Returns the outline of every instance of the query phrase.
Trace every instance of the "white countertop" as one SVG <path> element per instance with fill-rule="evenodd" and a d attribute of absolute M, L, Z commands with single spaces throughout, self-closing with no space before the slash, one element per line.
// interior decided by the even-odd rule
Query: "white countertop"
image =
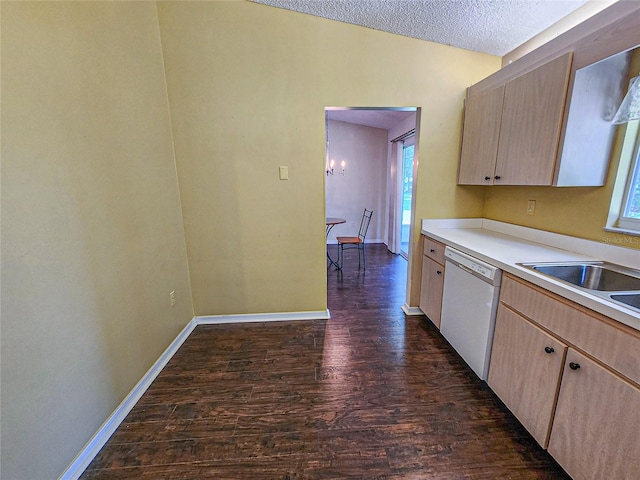
<path fill-rule="evenodd" d="M 640 270 L 640 251 L 628 248 L 556 234 L 485 219 L 427 219 L 422 221 L 422 234 L 475 257 L 523 279 L 640 331 L 640 313 L 611 301 L 591 294 L 581 289 L 538 273 L 517 264 L 536 262 L 605 261 Z"/>

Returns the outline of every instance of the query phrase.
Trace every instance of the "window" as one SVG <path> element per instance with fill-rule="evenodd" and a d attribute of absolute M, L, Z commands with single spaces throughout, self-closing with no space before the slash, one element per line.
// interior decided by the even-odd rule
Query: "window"
<path fill-rule="evenodd" d="M 634 160 L 629 173 L 628 180 L 625 192 L 623 207 L 618 222 L 618 226 L 625 229 L 640 230 L 640 142 L 636 142 L 634 156 Z"/>
<path fill-rule="evenodd" d="M 627 123 L 627 131 L 625 136 L 619 174 L 616 183 L 612 200 L 612 208 L 615 212 L 614 222 L 607 226 L 617 229 L 640 234 L 640 119 Z"/>

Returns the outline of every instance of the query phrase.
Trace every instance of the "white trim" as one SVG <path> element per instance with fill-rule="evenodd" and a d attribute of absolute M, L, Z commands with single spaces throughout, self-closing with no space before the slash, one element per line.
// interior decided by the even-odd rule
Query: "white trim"
<path fill-rule="evenodd" d="M 634 180 L 635 175 L 640 175 L 638 170 L 640 150 L 640 121 L 633 121 L 626 124 L 622 144 L 622 149 L 618 159 L 620 159 L 615 179 L 608 213 L 604 230 L 619 233 L 633 235 L 640 235 L 640 225 L 636 224 L 636 220 L 623 216 L 629 201 L 631 184 Z"/>
<path fill-rule="evenodd" d="M 630 217 L 620 216 L 617 223 L 617 227 L 613 227 L 627 232 L 634 235 L 640 235 L 640 219 Z M 627 198 L 627 203 L 629 203 L 628 196 Z"/>
<path fill-rule="evenodd" d="M 419 307 L 412 307 L 408 306 L 406 303 L 401 307 L 406 316 L 414 316 L 425 315 Z"/>
<path fill-rule="evenodd" d="M 92 437 L 60 476 L 58 480 L 77 480 L 84 472 L 88 466 L 145 392 L 197 325 L 196 320 L 192 319 L 179 334 L 123 400 Z"/>
<path fill-rule="evenodd" d="M 225 324 L 230 323 L 243 323 L 262 322 L 285 321 L 308 320 L 324 320 L 332 318 L 328 309 L 324 311 L 292 312 L 272 313 L 250 314 L 217 315 L 201 316 L 194 317 L 194 321 L 198 325 Z"/>
<path fill-rule="evenodd" d="M 633 218 L 626 216 L 627 210 L 630 206 L 632 196 L 632 192 L 640 181 L 640 122 L 636 120 L 633 124 L 628 126 L 628 129 L 634 128 L 636 133 L 633 143 L 634 147 L 630 165 L 627 174 L 624 191 L 622 204 L 619 212 L 616 227 L 623 229 L 629 229 L 640 233 L 640 219 Z M 636 84 L 639 77 L 635 77 Z M 627 140 L 625 136 L 625 141 Z"/>
<path fill-rule="evenodd" d="M 631 230 L 623 228 L 615 227 L 605 227 L 603 230 L 622 234 L 626 234 L 634 236 L 640 236 L 640 230 Z"/>
<path fill-rule="evenodd" d="M 391 111 L 410 112 L 416 112 L 418 107 L 382 107 L 368 106 L 370 107 L 362 106 L 327 106 L 324 110 L 331 111 L 342 111 L 359 110 L 364 111 L 371 110 L 375 111 L 378 110 Z"/>

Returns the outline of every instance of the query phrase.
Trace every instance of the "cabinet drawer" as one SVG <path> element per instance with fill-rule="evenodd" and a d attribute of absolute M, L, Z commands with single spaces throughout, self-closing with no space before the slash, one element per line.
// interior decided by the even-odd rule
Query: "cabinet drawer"
<path fill-rule="evenodd" d="M 500 300 L 529 319 L 549 330 L 566 342 L 591 355 L 636 383 L 640 385 L 640 333 L 626 326 L 560 297 L 536 286 L 531 285 L 506 274 L 503 278 Z"/>
<path fill-rule="evenodd" d="M 432 259 L 442 265 L 444 265 L 445 259 L 444 253 L 445 245 L 429 238 L 425 236 L 424 241 L 424 255 Z"/>

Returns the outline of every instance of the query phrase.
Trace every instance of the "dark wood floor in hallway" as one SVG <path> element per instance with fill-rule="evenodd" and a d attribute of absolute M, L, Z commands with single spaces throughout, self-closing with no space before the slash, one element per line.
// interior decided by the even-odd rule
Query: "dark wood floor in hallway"
<path fill-rule="evenodd" d="M 331 320 L 199 326 L 185 342 L 84 473 L 81 479 L 291 479 L 488 479 L 568 479 L 489 390 L 458 357 L 426 317 L 405 317 L 401 309 L 405 296 L 406 260 L 389 253 L 384 245 L 367 245 L 367 272 L 358 269 L 355 251 L 347 254 L 344 272 L 328 269 L 328 302 Z"/>

